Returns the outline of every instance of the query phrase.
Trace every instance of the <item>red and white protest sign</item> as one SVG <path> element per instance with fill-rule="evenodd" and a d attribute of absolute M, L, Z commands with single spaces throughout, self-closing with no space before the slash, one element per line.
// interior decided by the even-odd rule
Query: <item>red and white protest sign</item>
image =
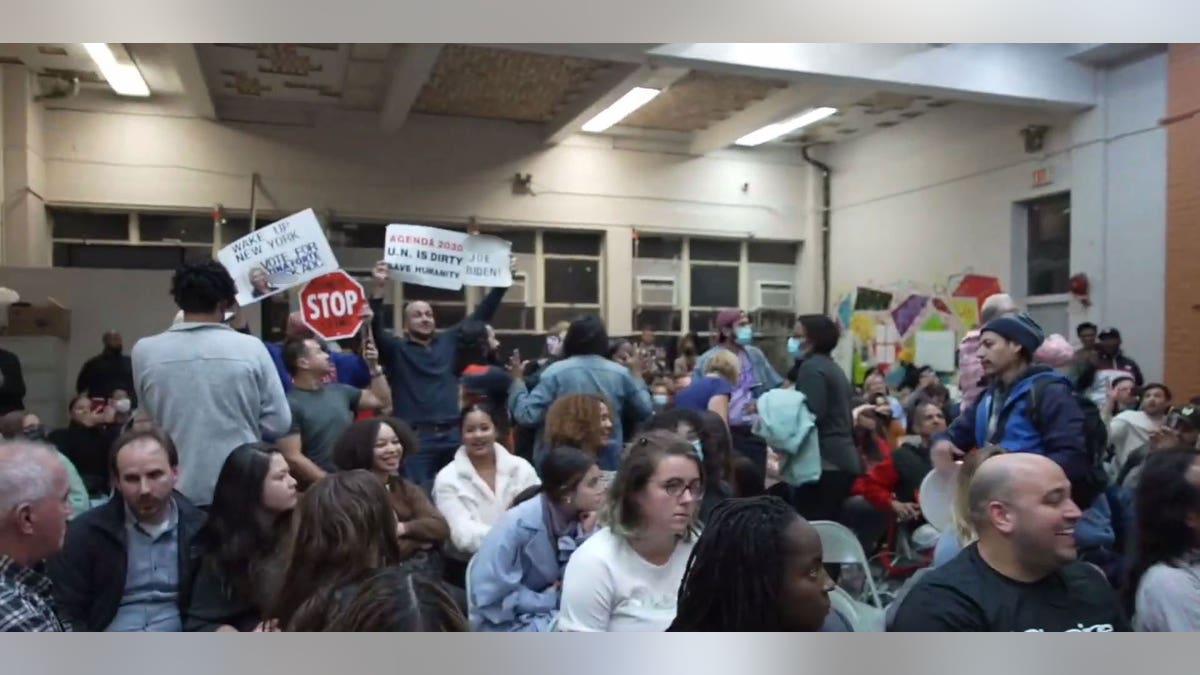
<path fill-rule="evenodd" d="M 363 287 L 344 271 L 340 270 L 312 279 L 300 293 L 301 315 L 303 323 L 326 340 L 339 340 L 353 337 L 359 330 L 363 321 L 362 312 L 367 303 Z"/>

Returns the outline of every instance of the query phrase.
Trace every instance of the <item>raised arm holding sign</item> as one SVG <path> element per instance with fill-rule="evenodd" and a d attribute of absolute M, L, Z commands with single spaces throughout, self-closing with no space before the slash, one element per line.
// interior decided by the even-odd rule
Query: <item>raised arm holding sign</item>
<path fill-rule="evenodd" d="M 438 470 L 451 460 L 460 443 L 457 422 L 459 408 L 458 373 L 453 372 L 459 324 L 438 332 L 431 305 L 419 300 L 406 303 L 402 308 L 404 336 L 390 335 L 383 323 L 382 301 L 384 292 L 395 271 L 390 261 L 382 260 L 374 267 L 371 306 L 373 311 L 372 328 L 381 363 L 391 386 L 394 414 L 410 423 L 418 435 L 421 451 L 407 458 L 406 470 L 414 482 L 429 486 Z M 469 317 L 476 320 L 490 322 L 501 304 L 506 287 L 494 287 Z M 508 270 L 510 277 L 516 266 L 510 256 Z"/>

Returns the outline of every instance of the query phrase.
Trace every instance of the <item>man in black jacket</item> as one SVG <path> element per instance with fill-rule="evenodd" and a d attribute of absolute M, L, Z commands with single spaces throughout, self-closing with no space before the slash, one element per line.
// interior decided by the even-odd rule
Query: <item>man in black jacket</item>
<path fill-rule="evenodd" d="M 129 433 L 116 441 L 110 463 L 114 483 L 121 496 L 82 515 L 70 522 L 62 552 L 49 561 L 47 571 L 54 582 L 56 604 L 61 617 L 77 631 L 182 631 L 182 620 L 200 553 L 193 540 L 205 521 L 205 515 L 174 489 L 177 478 L 178 455 L 169 438 L 157 430 Z"/>
<path fill-rule="evenodd" d="M 133 397 L 136 393 L 133 380 L 131 358 L 123 353 L 123 338 L 117 331 L 108 331 L 103 336 L 103 351 L 86 362 L 78 375 L 76 387 L 77 393 L 87 392 L 92 398 L 111 398 L 114 391 L 121 390 Z"/>
<path fill-rule="evenodd" d="M 15 411 L 25 409 L 23 400 L 26 393 L 26 385 L 23 376 L 20 359 L 10 351 L 0 349 L 0 415 Z"/>

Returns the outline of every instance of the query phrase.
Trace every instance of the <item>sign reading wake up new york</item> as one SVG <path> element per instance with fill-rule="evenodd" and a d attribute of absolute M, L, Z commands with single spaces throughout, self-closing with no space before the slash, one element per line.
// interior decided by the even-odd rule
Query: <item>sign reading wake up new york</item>
<path fill-rule="evenodd" d="M 339 265 L 312 209 L 307 209 L 274 222 L 239 239 L 218 251 L 217 259 L 228 271 L 237 285 L 237 303 L 243 307 L 338 269 Z"/>

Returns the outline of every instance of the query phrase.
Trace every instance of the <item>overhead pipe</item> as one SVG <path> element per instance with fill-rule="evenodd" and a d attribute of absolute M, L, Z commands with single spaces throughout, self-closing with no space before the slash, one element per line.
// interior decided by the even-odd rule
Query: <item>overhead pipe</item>
<path fill-rule="evenodd" d="M 822 312 L 828 316 L 830 310 L 830 286 L 831 270 L 830 253 L 831 231 L 831 170 L 828 165 L 811 157 L 809 153 L 810 149 L 814 145 L 806 145 L 801 148 L 801 157 L 821 173 L 822 187 L 821 220 L 821 255 L 823 291 L 822 296 Z"/>

